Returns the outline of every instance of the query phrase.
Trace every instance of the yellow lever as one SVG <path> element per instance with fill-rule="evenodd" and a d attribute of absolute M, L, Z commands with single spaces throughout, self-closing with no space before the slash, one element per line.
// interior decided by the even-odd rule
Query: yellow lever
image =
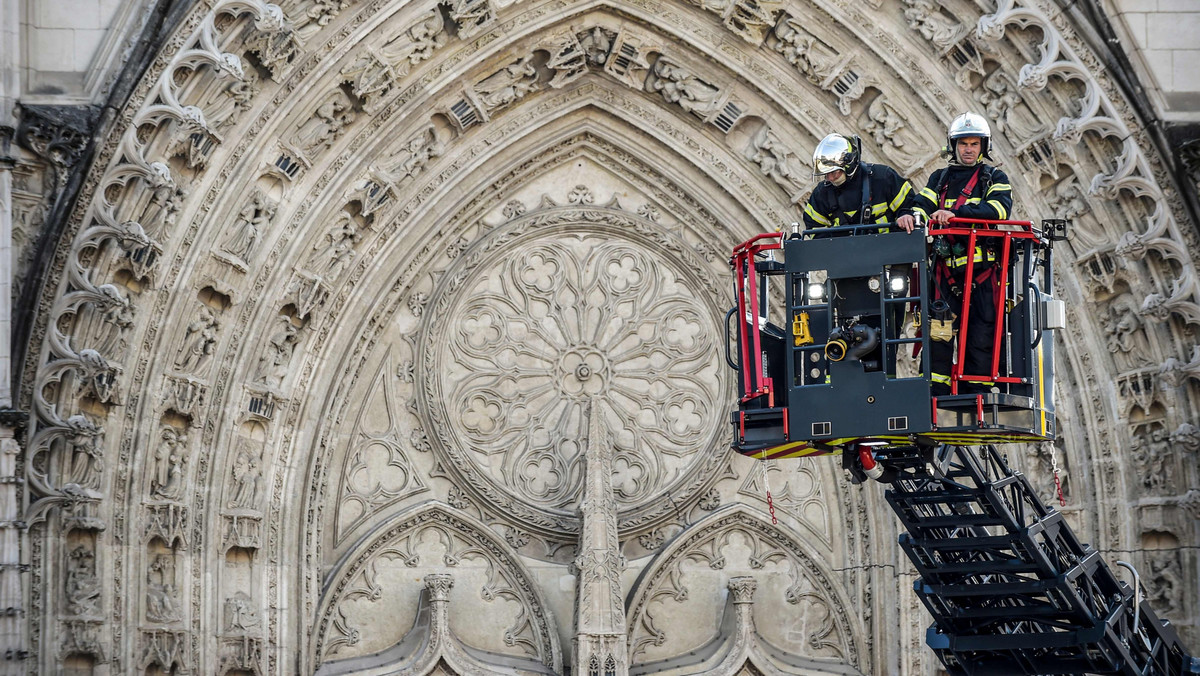
<path fill-rule="evenodd" d="M 802 312 L 794 316 L 792 328 L 794 337 L 794 345 L 798 347 L 804 345 L 813 344 L 814 340 L 809 329 L 809 316 L 807 312 Z"/>

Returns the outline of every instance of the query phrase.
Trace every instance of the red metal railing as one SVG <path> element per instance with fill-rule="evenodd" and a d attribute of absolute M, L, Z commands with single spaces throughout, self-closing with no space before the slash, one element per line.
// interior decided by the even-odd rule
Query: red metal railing
<path fill-rule="evenodd" d="M 734 248 L 731 261 L 734 272 L 738 307 L 739 340 L 743 390 L 742 403 L 766 394 L 769 408 L 774 406 L 774 389 L 772 379 L 763 373 L 760 328 L 759 324 L 758 275 L 754 265 L 755 257 L 759 252 L 782 249 L 782 234 L 778 233 L 764 233 L 753 237 Z"/>
<path fill-rule="evenodd" d="M 1021 383 L 1023 378 L 1000 376 L 999 365 L 1004 313 L 1005 294 L 1010 266 L 1011 246 L 1014 239 L 1041 240 L 1041 235 L 1033 230 L 1033 224 L 1029 221 L 952 218 L 947 225 L 930 224 L 928 234 L 932 236 L 951 236 L 968 237 L 965 252 L 967 260 L 963 287 L 962 310 L 958 335 L 957 358 L 951 370 L 951 394 L 958 394 L 959 382 Z M 966 352 L 972 291 L 975 278 L 975 250 L 980 237 L 999 241 L 993 247 L 1001 252 L 1000 260 L 996 261 L 999 277 L 997 284 L 999 292 L 995 294 L 995 313 L 996 319 L 992 343 L 990 374 L 963 374 Z M 1018 229 L 999 229 L 999 226 L 1017 227 Z"/>

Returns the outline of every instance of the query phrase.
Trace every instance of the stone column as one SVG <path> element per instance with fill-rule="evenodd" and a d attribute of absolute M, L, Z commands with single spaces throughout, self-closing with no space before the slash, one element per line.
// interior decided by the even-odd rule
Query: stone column
<path fill-rule="evenodd" d="M 585 455 L 585 478 L 584 495 L 580 506 L 581 526 L 577 558 L 574 563 L 577 583 L 573 674 L 580 676 L 628 676 L 627 631 L 619 576 L 627 564 L 620 552 L 617 524 L 617 506 L 612 484 L 613 460 L 612 440 L 606 429 L 597 399 L 593 398 L 589 406 L 589 419 Z"/>

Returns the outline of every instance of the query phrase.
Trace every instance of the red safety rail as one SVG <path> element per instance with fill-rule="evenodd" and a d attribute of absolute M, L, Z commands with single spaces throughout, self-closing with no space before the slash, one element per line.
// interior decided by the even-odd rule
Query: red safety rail
<path fill-rule="evenodd" d="M 1023 379 L 1016 377 L 1000 377 L 999 372 L 1000 344 L 1002 335 L 1005 295 L 1004 291 L 1007 287 L 1010 264 L 1011 244 L 1014 239 L 1042 240 L 1041 234 L 1034 231 L 1032 221 L 972 219 L 955 217 L 946 225 L 929 224 L 928 235 L 964 236 L 968 238 L 965 250 L 967 259 L 958 341 L 957 359 L 951 370 L 951 394 L 958 394 L 959 381 L 976 382 L 987 382 L 1020 383 Z M 967 343 L 967 332 L 975 264 L 975 248 L 980 237 L 1000 240 L 998 248 L 1002 255 L 998 262 L 999 276 L 996 298 L 996 323 L 993 337 L 991 375 L 967 374 L 962 373 Z M 999 226 L 1008 226 L 1003 231 Z"/>
<path fill-rule="evenodd" d="M 774 390 L 771 378 L 762 373 L 762 354 L 759 322 L 758 275 L 754 265 L 755 257 L 759 252 L 782 249 L 782 233 L 764 233 L 751 238 L 735 247 L 731 259 L 737 293 L 739 334 L 741 351 L 740 358 L 744 394 L 740 401 L 745 402 L 764 395 L 768 396 L 768 407 L 774 407 Z M 747 322 L 747 310 L 752 320 Z"/>

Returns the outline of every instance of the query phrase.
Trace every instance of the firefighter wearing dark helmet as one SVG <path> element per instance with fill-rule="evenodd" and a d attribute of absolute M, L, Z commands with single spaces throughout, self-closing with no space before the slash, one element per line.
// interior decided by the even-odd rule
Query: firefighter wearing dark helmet
<path fill-rule="evenodd" d="M 804 209 L 803 219 L 806 229 L 860 224 L 895 223 L 907 232 L 911 232 L 915 224 L 912 212 L 914 195 L 910 183 L 889 166 L 862 162 L 858 138 L 851 139 L 837 133 L 826 136 L 818 145 L 813 155 L 814 179 L 825 178 L 815 188 Z"/>
<path fill-rule="evenodd" d="M 994 266 L 999 255 L 982 244 L 967 252 L 965 238 L 943 237 L 935 241 L 933 247 L 933 308 L 931 312 L 931 365 L 934 396 L 950 394 L 950 374 L 955 351 L 955 338 L 960 329 L 955 319 L 962 315 L 962 300 L 967 262 L 974 259 L 974 267 L 966 347 L 962 373 L 977 376 L 990 374 L 992 369 L 994 330 L 997 319 L 995 301 L 999 276 Z M 1002 220 L 1010 218 L 1012 207 L 1011 187 L 1005 172 L 982 161 L 990 158 L 990 127 L 982 116 L 967 112 L 955 118 L 948 130 L 949 165 L 933 172 L 927 184 L 916 197 L 914 212 L 934 223 L 945 224 L 953 217 Z M 987 391 L 994 383 L 961 383 L 960 393 Z"/>

